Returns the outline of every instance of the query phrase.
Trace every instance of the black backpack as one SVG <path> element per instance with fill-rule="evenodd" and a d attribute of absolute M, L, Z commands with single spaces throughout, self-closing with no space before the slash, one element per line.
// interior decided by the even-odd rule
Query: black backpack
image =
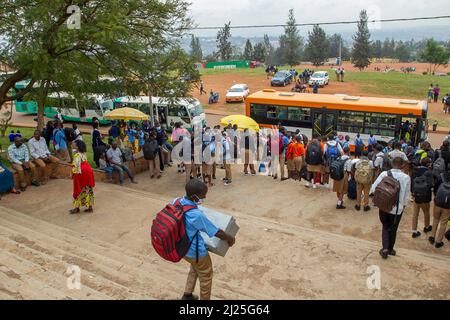
<path fill-rule="evenodd" d="M 388 171 L 392 169 L 392 166 L 390 157 L 388 153 L 385 153 L 382 157 L 383 161 L 382 164 L 381 171 Z M 378 156 L 379 159 L 382 156 Z"/>
<path fill-rule="evenodd" d="M 74 129 L 73 128 L 65 127 L 64 129 L 64 133 L 66 137 L 67 142 L 73 142 L 77 137 Z"/>
<path fill-rule="evenodd" d="M 444 174 L 441 174 L 442 181 L 443 181 L 441 185 L 439 187 L 435 197 L 435 203 L 438 207 L 446 209 L 450 209 L 450 182 L 446 182 L 445 179 Z"/>
<path fill-rule="evenodd" d="M 312 143 L 308 146 L 308 147 L 306 151 L 306 163 L 310 165 L 321 165 L 323 162 L 323 158 L 321 149 L 320 145 Z"/>
<path fill-rule="evenodd" d="M 432 198 L 432 190 L 431 192 L 432 187 L 429 182 L 429 179 L 424 175 L 417 177 L 414 180 L 412 191 L 414 198 L 415 202 L 420 204 L 423 203 L 427 203 L 431 202 Z"/>
<path fill-rule="evenodd" d="M 156 156 L 158 145 L 156 141 L 155 140 L 153 141 L 146 141 L 142 148 L 144 157 L 147 160 L 154 160 Z"/>
<path fill-rule="evenodd" d="M 331 162 L 330 169 L 330 176 L 333 180 L 338 181 L 342 180 L 343 179 L 345 174 L 344 170 L 346 162 L 350 159 L 343 160 L 340 158 L 338 158 L 338 159 Z"/>

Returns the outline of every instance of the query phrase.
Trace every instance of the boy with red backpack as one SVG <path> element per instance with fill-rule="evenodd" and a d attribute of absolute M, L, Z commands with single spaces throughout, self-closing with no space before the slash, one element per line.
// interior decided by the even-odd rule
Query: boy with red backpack
<path fill-rule="evenodd" d="M 382 226 L 382 248 L 379 253 L 383 259 L 387 259 L 389 255 L 393 256 L 397 255 L 394 247 L 396 240 L 397 230 L 403 213 L 409 201 L 411 180 L 409 176 L 402 171 L 404 161 L 401 157 L 397 157 L 392 160 L 392 170 L 382 172 L 371 187 L 370 194 L 374 194 L 373 202 L 375 206 L 379 208 L 379 215 Z"/>
<path fill-rule="evenodd" d="M 186 196 L 175 200 L 158 213 L 153 223 L 151 232 L 152 238 L 152 245 L 160 256 L 167 260 L 174 262 L 178 262 L 183 258 L 190 264 L 190 268 L 184 293 L 181 300 L 198 300 L 197 296 L 193 294 L 198 277 L 200 284 L 200 300 L 209 300 L 211 295 L 213 272 L 212 262 L 203 239 L 199 232 L 204 232 L 210 237 L 216 237 L 222 240 L 227 241 L 230 247 L 235 243 L 235 238 L 217 227 L 209 220 L 198 206 L 203 202 L 208 191 L 207 185 L 203 182 L 197 179 L 192 179 L 185 186 Z"/>

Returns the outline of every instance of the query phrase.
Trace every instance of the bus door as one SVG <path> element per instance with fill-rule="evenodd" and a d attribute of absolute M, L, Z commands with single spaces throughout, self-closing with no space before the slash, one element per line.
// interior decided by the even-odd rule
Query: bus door
<path fill-rule="evenodd" d="M 323 136 L 327 136 L 333 133 L 336 129 L 337 117 L 337 111 L 321 110 L 313 110 L 313 128 L 312 133 L 319 136 L 319 138 Z"/>

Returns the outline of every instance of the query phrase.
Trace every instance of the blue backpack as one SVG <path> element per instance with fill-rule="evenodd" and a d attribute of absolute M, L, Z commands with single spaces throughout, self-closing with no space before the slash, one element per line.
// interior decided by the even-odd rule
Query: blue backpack
<path fill-rule="evenodd" d="M 329 144 L 327 144 L 326 159 L 328 164 L 329 164 L 340 157 L 340 153 L 338 148 L 337 145 L 333 146 Z"/>

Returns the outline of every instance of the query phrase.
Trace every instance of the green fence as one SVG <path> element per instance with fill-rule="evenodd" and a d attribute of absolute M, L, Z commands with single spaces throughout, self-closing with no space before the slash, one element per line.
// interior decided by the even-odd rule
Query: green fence
<path fill-rule="evenodd" d="M 250 66 L 250 61 L 244 60 L 240 61 L 234 61 L 214 62 L 209 62 L 206 64 L 206 68 L 209 69 L 228 69 L 245 68 L 249 68 Z"/>

